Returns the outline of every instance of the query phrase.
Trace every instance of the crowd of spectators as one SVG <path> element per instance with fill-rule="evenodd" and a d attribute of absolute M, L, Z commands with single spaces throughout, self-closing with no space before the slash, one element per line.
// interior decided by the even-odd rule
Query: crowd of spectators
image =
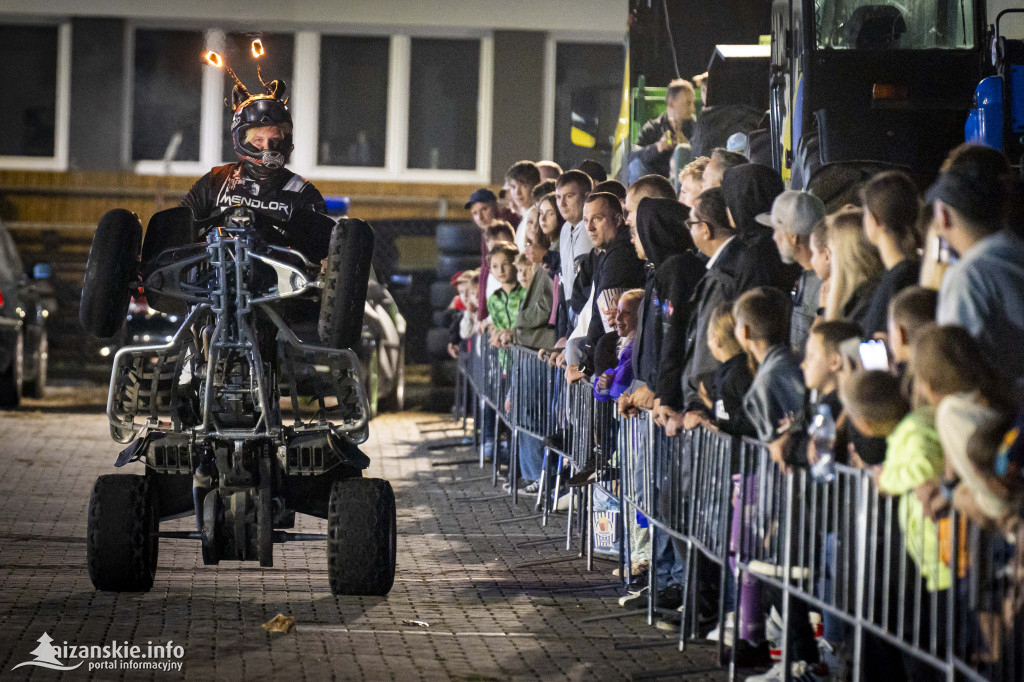
<path fill-rule="evenodd" d="M 924 193 L 898 169 L 879 173 L 859 187 L 859 203 L 830 210 L 814 194 L 786 189 L 779 172 L 723 148 L 689 162 L 668 178 L 672 150 L 692 132 L 693 87 L 684 81 L 669 88 L 669 112 L 646 125 L 629 170 L 629 186 L 607 179 L 596 162 L 564 172 L 551 162 L 518 162 L 508 170 L 505 208 L 488 189 L 475 191 L 466 205 L 481 230 L 481 268 L 456 278 L 464 312 L 452 323 L 450 353 L 466 352 L 474 334 L 487 334 L 491 345 L 529 347 L 543 360 L 563 368 L 568 384 L 591 378 L 597 401 L 613 401 L 624 416 L 646 409 L 670 437 L 700 427 L 760 440 L 780 467 L 821 467 L 824 459 L 872 471 L 880 492 L 897 498 L 907 551 L 926 592 L 949 587 L 950 567 L 938 558 L 936 526 L 952 507 L 1005 540 L 1007 561 L 1020 573 L 1024 453 L 1020 391 L 1024 386 L 1024 355 L 1015 344 L 1024 337 L 1024 263 L 1019 180 L 1001 152 L 967 144 L 952 151 L 935 181 Z M 655 547 L 631 537 L 635 590 L 619 601 L 626 608 L 654 604 L 670 612 L 681 604 L 682 551 L 661 533 Z M 789 612 L 789 642 L 804 679 L 827 679 L 848 664 L 850 649 L 842 628 L 826 621 L 824 636 L 814 637 L 804 603 L 795 598 Z M 742 662 L 768 662 L 777 597 L 744 579 L 743 609 L 711 634 L 735 639 Z M 519 480 L 534 493 L 542 475 L 543 441 L 519 438 Z M 904 674 L 896 674 L 890 654 L 882 678 L 927 679 L 928 673 L 913 657 L 895 657 Z M 832 452 L 820 452 L 811 435 L 819 414 L 837 425 Z M 570 485 L 586 485 L 594 479 L 593 460 L 571 476 Z M 656 571 L 658 594 L 645 594 L 647 570 Z M 559 448 L 567 433 L 548 433 L 547 445 Z M 762 679 L 778 679 L 778 665 Z"/>

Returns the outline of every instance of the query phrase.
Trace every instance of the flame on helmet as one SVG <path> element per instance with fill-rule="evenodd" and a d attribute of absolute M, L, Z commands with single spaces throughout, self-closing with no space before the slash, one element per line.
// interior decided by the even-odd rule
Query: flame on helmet
<path fill-rule="evenodd" d="M 254 58 L 258 59 L 265 54 L 265 50 L 261 41 L 258 37 L 251 42 L 251 51 Z"/>
<path fill-rule="evenodd" d="M 203 56 L 206 63 L 217 68 L 222 68 L 224 65 L 224 61 L 220 54 L 214 51 L 209 51 Z"/>

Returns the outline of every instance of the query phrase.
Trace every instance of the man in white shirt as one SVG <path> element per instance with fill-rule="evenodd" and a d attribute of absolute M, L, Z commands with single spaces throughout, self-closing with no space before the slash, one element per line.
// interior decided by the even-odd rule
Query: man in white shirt
<path fill-rule="evenodd" d="M 579 170 L 570 170 L 561 175 L 556 185 L 555 193 L 559 210 L 566 221 L 559 236 L 559 250 L 561 262 L 560 282 L 563 288 L 562 295 L 566 305 L 571 299 L 576 274 L 575 267 L 575 260 L 593 250 L 593 243 L 584 226 L 583 213 L 584 204 L 592 189 L 593 183 L 589 176 Z M 576 316 L 570 309 L 569 318 L 571 324 L 575 324 Z"/>

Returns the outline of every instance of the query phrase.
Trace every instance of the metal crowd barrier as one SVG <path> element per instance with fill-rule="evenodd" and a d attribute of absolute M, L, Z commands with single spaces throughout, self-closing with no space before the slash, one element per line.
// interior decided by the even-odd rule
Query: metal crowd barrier
<path fill-rule="evenodd" d="M 766 445 L 701 428 L 669 438 L 646 411 L 630 417 L 615 415 L 615 403 L 595 401 L 591 382 L 565 383 L 563 374 L 525 348 L 493 349 L 477 336 L 459 369 L 465 376 L 465 395 L 471 394 L 475 419 L 492 408 L 496 425 L 504 422 L 511 431 L 510 477 L 517 477 L 516 444 L 520 434 L 541 440 L 561 432 L 561 445 L 545 442 L 543 480 L 537 504 L 546 523 L 551 489 L 547 463 L 552 452 L 577 471 L 593 466 L 593 483 L 574 501 L 589 568 L 592 564 L 590 521 L 596 485 L 619 501 L 622 523 L 620 562 L 624 582 L 629 580 L 629 528 L 638 510 L 648 521 L 652 534 L 667 533 L 686 547 L 680 648 L 697 630 L 698 561 L 710 561 L 718 568 L 719 622 L 725 624 L 726 594 L 734 594 L 735 640 L 739 640 L 744 573 L 775 591 L 784 623 L 817 610 L 850 645 L 854 681 L 877 675 L 870 667 L 897 655 L 913 676 L 925 669 L 946 680 L 1024 680 L 1024 622 L 1016 605 L 1024 601 L 1024 561 L 1014 560 L 1016 547 L 1004 538 L 951 515 L 934 526 L 910 518 L 898 499 L 880 493 L 868 471 L 839 465 L 831 482 L 814 481 L 804 469 L 785 471 L 771 461 Z M 780 650 L 788 673 L 792 642 L 784 626 Z M 566 546 L 570 548 L 573 512 L 570 507 Z M 927 568 L 923 572 L 908 552 L 908 546 Z M 724 631 L 719 643 L 720 655 L 726 649 Z M 657 593 L 652 564 L 651 594 Z M 560 467 L 553 486 L 558 495 Z"/>

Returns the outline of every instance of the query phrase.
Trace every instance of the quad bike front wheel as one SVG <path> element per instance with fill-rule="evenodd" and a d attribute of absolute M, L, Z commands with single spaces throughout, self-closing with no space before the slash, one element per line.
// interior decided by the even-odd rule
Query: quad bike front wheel
<path fill-rule="evenodd" d="M 159 516 L 155 496 L 147 477 L 127 474 L 101 475 L 95 483 L 89 503 L 87 539 L 87 562 L 90 579 L 98 590 L 121 592 L 148 592 L 153 584 L 157 565 Z"/>
<path fill-rule="evenodd" d="M 351 478 L 334 482 L 331 491 L 328 514 L 328 573 L 332 593 L 336 595 L 384 596 L 393 586 L 396 563 L 396 510 L 394 494 L 389 482 L 381 479 Z"/>
<path fill-rule="evenodd" d="M 325 271 L 325 284 L 322 295 L 318 329 L 321 341 L 330 348 L 356 348 L 362 335 L 363 317 L 374 246 L 374 233 L 369 224 L 357 219 L 341 219 L 333 229 Z"/>

